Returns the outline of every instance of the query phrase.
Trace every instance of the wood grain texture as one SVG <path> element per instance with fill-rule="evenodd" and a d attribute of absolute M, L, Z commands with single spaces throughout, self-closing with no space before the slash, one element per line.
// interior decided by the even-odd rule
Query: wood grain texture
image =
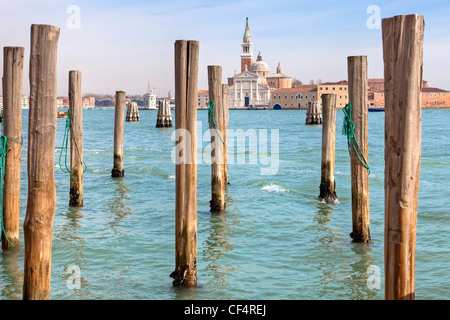
<path fill-rule="evenodd" d="M 390 300 L 413 300 L 415 296 L 415 256 L 417 217 L 417 206 L 419 187 L 421 148 L 421 97 L 423 60 L 424 18 L 420 15 L 407 15 L 383 19 L 382 24 L 385 90 L 385 299 Z"/>
<path fill-rule="evenodd" d="M 210 212 L 223 212 L 225 209 L 225 192 L 224 169 L 224 155 L 222 138 L 223 140 L 223 118 L 222 89 L 222 66 L 208 66 L 208 78 L 209 100 L 214 102 L 214 114 L 215 126 L 211 115 L 210 114 L 209 124 L 211 136 L 211 191 Z"/>
<path fill-rule="evenodd" d="M 367 56 L 354 56 L 348 58 L 348 81 L 349 101 L 352 105 L 352 118 L 355 125 L 354 133 L 363 154 L 369 164 L 368 149 L 368 97 Z M 351 179 L 352 201 L 352 232 L 350 235 L 354 242 L 370 243 L 370 214 L 369 191 L 369 174 L 367 169 L 361 163 L 353 147 L 350 148 L 351 156 Z"/>
<path fill-rule="evenodd" d="M 336 94 L 322 94 L 322 117 L 323 121 L 322 128 L 322 147 L 321 170 L 321 184 L 319 188 L 320 189 L 319 200 L 329 204 L 334 204 L 337 200 L 337 196 L 335 190 L 335 143 L 336 121 Z"/>
<path fill-rule="evenodd" d="M 175 45 L 175 125 L 177 139 L 175 143 L 177 152 L 175 194 L 176 192 L 175 215 L 175 257 L 176 262 L 175 271 L 170 275 L 173 279 L 173 285 L 180 286 L 197 286 L 197 280 L 197 126 L 197 106 L 199 45 L 199 41 L 176 40 Z"/>
<path fill-rule="evenodd" d="M 70 180 L 69 205 L 81 207 L 83 206 L 83 152 L 82 105 L 81 71 L 73 71 L 75 70 L 69 72 L 69 108 L 71 112 L 70 125 L 70 166 L 71 170 L 70 175 Z"/>
<path fill-rule="evenodd" d="M 49 299 L 50 289 L 53 219 L 56 207 L 56 192 L 54 178 L 54 157 L 57 116 L 57 48 L 60 31 L 58 27 L 47 25 L 31 25 L 30 75 L 30 98 L 28 136 L 27 168 L 28 174 L 28 193 L 26 215 L 24 223 L 25 252 L 23 294 L 23 300 L 38 300 Z"/>
<path fill-rule="evenodd" d="M 23 79 L 24 47 L 4 47 L 3 84 L 3 126 L 4 130 L 3 134 L 7 139 L 7 148 L 8 152 L 5 159 L 3 194 L 3 219 L 4 229 L 7 239 L 2 233 L 2 249 L 6 250 L 11 247 L 10 243 L 14 246 L 19 245 L 20 196 L 21 152 L 22 130 L 22 95 Z"/>
<path fill-rule="evenodd" d="M 124 123 L 125 101 L 126 93 L 123 91 L 116 91 L 115 110 L 114 140 L 114 147 L 113 162 L 112 177 L 124 177 L 123 158 L 123 139 Z"/>

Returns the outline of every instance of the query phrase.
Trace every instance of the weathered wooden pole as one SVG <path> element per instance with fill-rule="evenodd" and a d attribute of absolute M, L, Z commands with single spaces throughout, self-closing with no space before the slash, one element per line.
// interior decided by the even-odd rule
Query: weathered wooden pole
<path fill-rule="evenodd" d="M 177 139 L 176 144 L 176 206 L 175 236 L 176 240 L 175 257 L 176 262 L 175 271 L 169 276 L 173 278 L 173 286 L 197 286 L 197 280 L 197 129 L 196 125 L 197 115 L 198 72 L 199 52 L 199 42 L 191 40 L 177 40 L 174 45 L 175 50 L 175 126 Z"/>
<path fill-rule="evenodd" d="M 424 17 L 420 15 L 408 15 L 382 19 L 382 26 L 385 88 L 385 299 L 392 300 L 415 300 L 415 252 L 421 151 L 421 101 L 424 33 Z"/>
<path fill-rule="evenodd" d="M 4 131 L 2 140 L 2 144 L 7 143 L 1 152 L 7 152 L 5 156 L 4 170 L 3 193 L 3 203 L 2 212 L 4 233 L 0 231 L 2 234 L 2 248 L 6 251 L 9 247 L 19 245 L 20 192 L 21 158 L 22 124 L 22 93 L 23 79 L 24 47 L 4 47 L 3 84 L 3 121 Z"/>
<path fill-rule="evenodd" d="M 329 204 L 333 204 L 337 202 L 337 196 L 335 190 L 335 142 L 336 120 L 336 94 L 322 94 L 322 116 L 323 120 L 322 129 L 322 148 L 321 171 L 321 183 L 319 189 L 320 189 L 319 200 Z"/>
<path fill-rule="evenodd" d="M 82 122 L 82 100 L 81 77 L 81 71 L 69 71 L 69 99 L 70 121 L 70 152 L 71 156 L 70 167 L 71 168 L 70 175 L 70 195 L 69 206 L 76 206 L 80 207 L 83 206 L 83 145 Z"/>
<path fill-rule="evenodd" d="M 229 184 L 228 179 L 228 139 L 229 117 L 229 108 L 228 104 L 229 94 L 229 88 L 228 84 L 223 84 L 222 87 L 222 96 L 223 112 L 224 110 L 223 117 L 223 129 L 224 151 L 224 182 L 225 184 Z"/>
<path fill-rule="evenodd" d="M 114 157 L 113 168 L 111 173 L 113 177 L 124 177 L 123 158 L 123 141 L 124 121 L 125 99 L 125 91 L 116 91 L 115 108 L 115 115 L 114 138 Z"/>
<path fill-rule="evenodd" d="M 210 103 L 214 102 L 213 112 L 209 112 L 209 123 L 211 138 L 211 191 L 210 212 L 223 212 L 225 209 L 225 192 L 224 169 L 224 151 L 222 139 L 223 139 L 223 117 L 222 88 L 222 66 L 208 66 L 208 75 L 209 97 Z"/>
<path fill-rule="evenodd" d="M 24 267 L 23 300 L 40 300 L 49 299 L 50 287 L 52 243 L 53 220 L 56 207 L 56 192 L 54 178 L 54 156 L 57 119 L 57 48 L 60 31 L 59 27 L 48 25 L 35 25 L 31 25 L 30 81 L 30 95 L 27 162 L 28 166 L 28 194 L 26 215 L 24 223 L 25 252 Z"/>
<path fill-rule="evenodd" d="M 354 242 L 370 243 L 370 217 L 369 194 L 369 170 L 363 165 L 364 159 L 368 162 L 368 135 L 367 131 L 368 125 L 368 97 L 367 56 L 348 57 L 348 79 L 349 101 L 351 104 L 351 117 L 354 123 L 354 143 L 350 145 L 351 171 L 352 215 L 352 219 L 353 229 L 350 235 Z"/>

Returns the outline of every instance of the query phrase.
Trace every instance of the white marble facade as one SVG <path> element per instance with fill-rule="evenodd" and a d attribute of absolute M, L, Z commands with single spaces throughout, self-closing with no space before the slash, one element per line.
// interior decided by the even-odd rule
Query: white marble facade
<path fill-rule="evenodd" d="M 270 94 L 269 87 L 261 84 L 261 76 L 255 73 L 246 70 L 238 74 L 233 77 L 233 84 L 229 88 L 229 108 L 241 108 L 268 106 L 269 104 Z"/>

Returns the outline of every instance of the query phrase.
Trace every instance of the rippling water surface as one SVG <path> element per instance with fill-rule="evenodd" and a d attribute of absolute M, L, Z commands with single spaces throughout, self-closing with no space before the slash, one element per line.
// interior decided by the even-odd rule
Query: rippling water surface
<path fill-rule="evenodd" d="M 269 167 L 254 150 L 248 148 L 242 155 L 237 147 L 234 161 L 230 160 L 226 211 L 222 214 L 209 213 L 210 187 L 209 143 L 207 137 L 199 134 L 199 158 L 204 160 L 198 167 L 198 289 L 173 288 L 169 276 L 174 269 L 175 167 L 171 160 L 173 128 L 156 128 L 156 111 L 140 111 L 141 121 L 137 123 L 126 122 L 124 129 L 124 179 L 112 179 L 114 110 L 83 110 L 84 156 L 87 167 L 84 177 L 84 208 L 69 208 L 69 176 L 60 170 L 58 163 L 66 119 L 58 119 L 55 159 L 55 177 L 57 192 L 57 207 L 54 220 L 51 286 L 50 299 L 384 299 L 384 113 L 369 113 L 370 210 L 372 243 L 368 245 L 351 243 L 351 222 L 350 166 L 345 136 L 340 135 L 343 117 L 342 111 L 337 111 L 336 150 L 336 188 L 339 204 L 327 205 L 317 201 L 320 182 L 321 126 L 305 126 L 305 111 L 230 111 L 230 128 L 256 131 L 261 136 L 259 129 L 268 129 L 268 138 L 272 137 L 270 129 L 279 129 L 279 152 L 272 152 L 272 165 L 278 157 L 278 172 L 273 175 L 261 175 L 261 169 Z M 449 281 L 450 261 L 450 186 L 450 143 L 447 137 L 450 110 L 423 110 L 423 137 L 416 254 L 416 299 L 450 299 Z M 24 246 L 22 230 L 19 247 L 0 254 L 0 299 L 22 299 Z M 28 111 L 24 109 L 23 118 L 24 145 L 22 157 L 21 225 L 25 217 L 27 192 L 26 160 Z M 69 270 L 80 269 L 82 287 L 72 290 Z M 377 267 L 380 271 L 380 289 L 368 285 L 368 278 L 374 275 Z M 207 112 L 202 110 L 197 115 L 203 132 L 207 127 Z M 246 164 L 237 164 L 239 156 L 246 156 Z M 249 163 L 252 156 L 257 158 L 256 163 Z"/>

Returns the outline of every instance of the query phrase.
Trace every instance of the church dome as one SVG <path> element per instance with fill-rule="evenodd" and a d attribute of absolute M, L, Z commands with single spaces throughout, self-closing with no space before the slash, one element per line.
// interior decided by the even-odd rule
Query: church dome
<path fill-rule="evenodd" d="M 257 61 L 251 65 L 250 70 L 252 72 L 261 73 L 259 74 L 266 75 L 268 72 L 269 74 L 269 68 L 267 64 L 262 60 L 262 56 L 260 52 L 258 55 Z"/>

